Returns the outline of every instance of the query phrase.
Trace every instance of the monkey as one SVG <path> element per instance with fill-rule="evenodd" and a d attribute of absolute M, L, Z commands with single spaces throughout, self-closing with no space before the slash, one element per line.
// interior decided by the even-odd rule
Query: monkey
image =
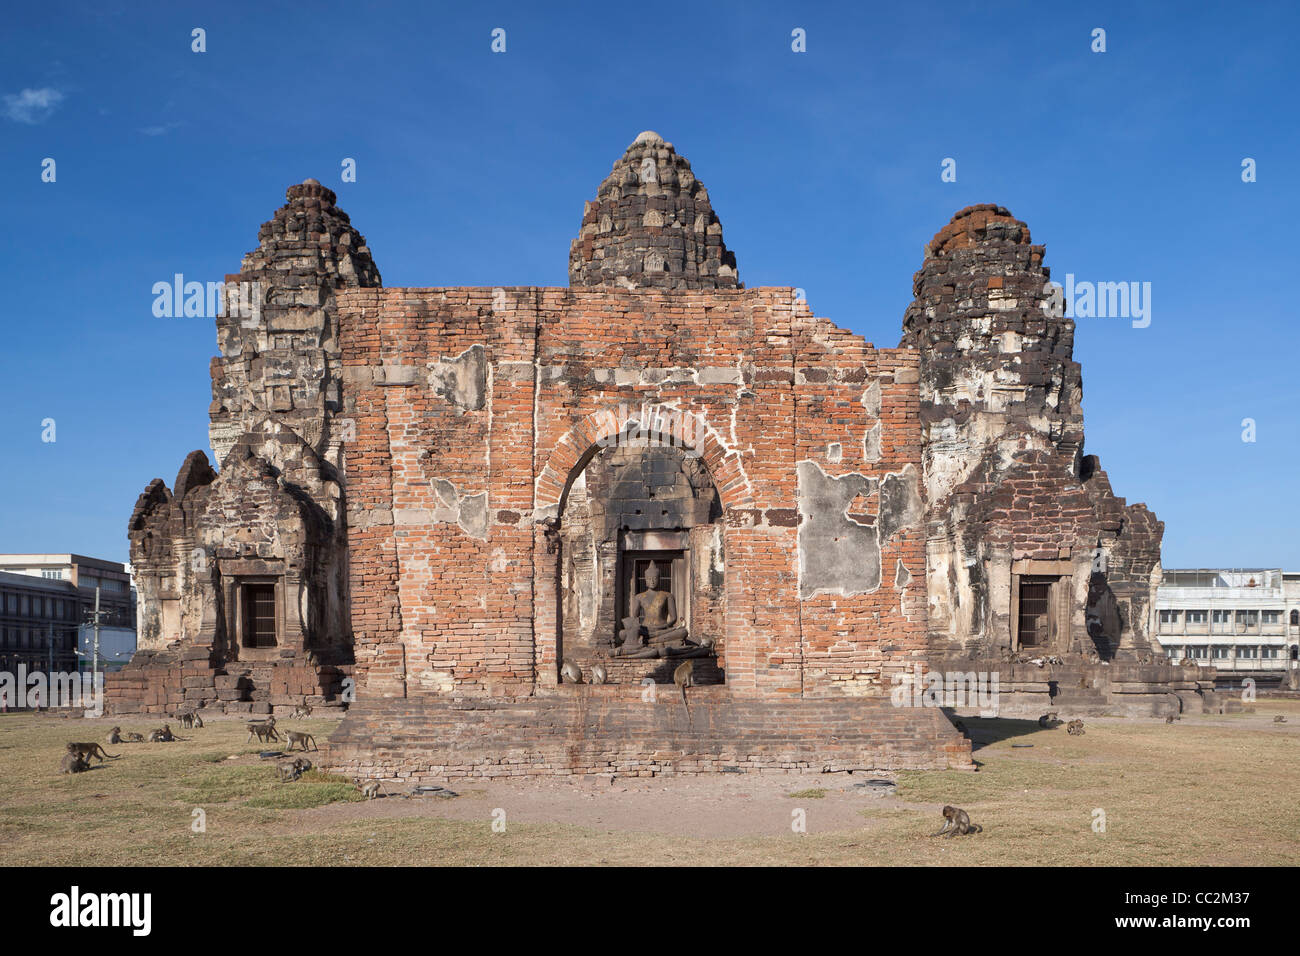
<path fill-rule="evenodd" d="M 605 684 L 608 680 L 608 676 L 607 671 L 604 665 L 598 663 L 593 666 L 591 673 L 591 684 Z"/>
<path fill-rule="evenodd" d="M 191 714 L 192 722 L 192 726 L 196 728 L 203 728 L 204 725 L 203 720 L 199 713 L 195 712 Z"/>
<path fill-rule="evenodd" d="M 145 742 L 145 738 L 142 734 L 135 732 L 128 732 L 122 735 L 122 741 L 131 743 L 138 742 Z"/>
<path fill-rule="evenodd" d="M 982 832 L 982 827 L 977 824 L 972 824 L 966 811 L 946 804 L 941 812 L 945 820 L 943 828 L 930 836 L 939 836 L 947 832 L 946 838 L 951 838 L 956 835 L 964 835 Z"/>
<path fill-rule="evenodd" d="M 1088 664 L 1096 665 L 1100 663 L 1101 661 L 1100 655 L 1094 650 L 1088 654 L 1087 658 Z"/>
<path fill-rule="evenodd" d="M 90 762 L 82 755 L 69 750 L 63 757 L 60 768 L 59 773 L 64 774 L 73 774 L 90 770 Z"/>
<path fill-rule="evenodd" d="M 73 743 L 71 742 L 67 744 L 67 752 L 75 754 L 80 754 L 89 762 L 90 758 L 97 757 L 103 764 L 105 756 L 116 759 L 122 755 L 110 755 L 97 743 Z"/>
<path fill-rule="evenodd" d="M 248 724 L 249 732 L 249 736 L 245 743 L 250 742 L 256 737 L 259 743 L 265 744 L 272 740 L 281 740 L 273 724 L 256 722 Z"/>
<path fill-rule="evenodd" d="M 310 706 L 304 704 L 294 708 L 290 715 L 290 718 L 299 719 L 305 718 L 310 716 L 312 709 Z"/>
<path fill-rule="evenodd" d="M 194 719 L 192 713 L 181 713 L 178 718 L 181 728 L 193 728 L 194 724 Z"/>
<path fill-rule="evenodd" d="M 1067 726 L 1067 733 L 1071 735 L 1082 735 L 1085 733 L 1084 726 L 1084 721 L 1077 719 L 1069 722 Z"/>
<path fill-rule="evenodd" d="M 116 726 L 110 729 L 108 737 L 108 744 L 113 745 L 124 743 L 121 734 L 121 730 L 120 726 Z"/>
<path fill-rule="evenodd" d="M 293 760 L 293 763 L 297 768 L 300 774 L 305 773 L 313 768 L 313 762 L 304 757 L 298 757 Z"/>
<path fill-rule="evenodd" d="M 362 794 L 368 801 L 381 795 L 381 785 L 380 781 L 369 781 L 363 784 L 359 778 L 354 778 L 354 783 Z"/>
<path fill-rule="evenodd" d="M 1050 711 L 1042 715 L 1038 718 L 1038 723 L 1041 728 L 1051 728 L 1059 725 L 1058 712 L 1054 711 Z"/>
<path fill-rule="evenodd" d="M 163 727 L 156 729 L 149 734 L 149 742 L 170 742 L 177 739 L 171 731 L 169 723 L 165 723 Z"/>
<path fill-rule="evenodd" d="M 691 717 L 687 700 L 686 687 L 694 685 L 694 659 L 688 659 L 679 665 L 674 672 L 673 680 L 680 690 L 689 725 L 691 721 Z"/>
<path fill-rule="evenodd" d="M 1285 723 L 1288 719 L 1283 715 L 1276 715 L 1274 718 L 1274 723 Z"/>
<path fill-rule="evenodd" d="M 295 745 L 301 746 L 303 751 L 307 751 L 307 742 L 310 741 L 314 750 L 319 750 L 313 737 L 310 733 L 302 732 L 286 731 L 285 736 L 287 743 L 285 748 L 286 752 L 292 750 Z"/>
<path fill-rule="evenodd" d="M 1165 720 L 1166 724 L 1173 724 L 1176 720 L 1180 718 L 1170 713 Z"/>
<path fill-rule="evenodd" d="M 308 650 L 306 654 L 306 660 L 309 666 L 316 668 L 320 666 L 320 661 L 319 657 L 314 650 Z"/>
<path fill-rule="evenodd" d="M 563 681 L 573 683 L 582 683 L 582 671 L 572 660 L 564 659 L 561 669 L 561 677 Z"/>
<path fill-rule="evenodd" d="M 277 767 L 282 782 L 288 782 L 296 780 L 301 776 L 302 772 L 298 765 L 297 761 L 285 760 L 277 761 Z"/>

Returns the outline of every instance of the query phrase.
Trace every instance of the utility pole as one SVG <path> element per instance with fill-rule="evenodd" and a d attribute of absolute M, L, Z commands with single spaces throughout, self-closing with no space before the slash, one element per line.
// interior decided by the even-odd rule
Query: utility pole
<path fill-rule="evenodd" d="M 94 630 L 92 672 L 93 686 L 98 687 L 98 677 L 100 650 L 100 630 L 102 613 L 100 607 L 101 590 L 100 586 L 96 586 L 95 593 L 95 607 L 91 617 Z"/>
<path fill-rule="evenodd" d="M 100 600 L 101 588 L 98 584 L 96 588 L 94 621 L 94 633 L 92 683 L 92 687 L 98 687 L 98 676 L 100 641 Z"/>

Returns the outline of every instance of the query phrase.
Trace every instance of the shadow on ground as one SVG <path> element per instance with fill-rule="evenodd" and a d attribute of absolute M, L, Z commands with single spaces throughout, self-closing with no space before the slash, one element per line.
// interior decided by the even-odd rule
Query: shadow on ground
<path fill-rule="evenodd" d="M 943 712 L 950 721 L 960 721 L 965 727 L 966 736 L 972 741 L 972 751 L 977 751 L 992 744 L 1006 740 L 1033 734 L 1041 729 L 1036 719 L 989 718 L 974 716 L 959 716 L 951 708 L 943 708 Z"/>

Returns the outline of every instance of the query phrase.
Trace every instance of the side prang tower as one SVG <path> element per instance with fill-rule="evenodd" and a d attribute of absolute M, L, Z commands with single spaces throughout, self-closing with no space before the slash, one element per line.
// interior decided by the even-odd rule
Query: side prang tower
<path fill-rule="evenodd" d="M 931 648 L 939 657 L 1076 654 L 1103 659 L 1143 659 L 1158 653 L 1151 626 L 1163 525 L 1143 504 L 1128 505 L 1115 495 L 1095 456 L 1084 455 L 1081 368 L 1073 358 L 1074 323 L 1054 302 L 1042 245 L 1032 245 L 1029 228 L 1001 206 L 977 205 L 959 211 L 926 247 L 924 263 L 914 278 L 914 300 L 905 313 L 901 346 L 919 351 L 926 494 L 928 613 Z"/>
<path fill-rule="evenodd" d="M 274 706 L 332 701 L 351 665 L 342 445 L 352 431 L 343 400 L 337 289 L 380 286 L 380 276 L 365 243 L 329 189 L 310 179 L 287 189 L 287 201 L 259 231 L 259 246 L 244 257 L 240 274 L 227 276 L 225 308 L 216 320 L 220 353 L 211 363 L 210 441 L 221 469 L 218 475 L 201 449 L 189 453 L 172 487 L 155 478 L 139 497 L 129 522 L 132 561 L 139 595 L 138 652 L 125 670 L 112 676 L 110 697 L 116 710 L 195 708 L 220 702 L 228 712 L 271 713 Z"/>

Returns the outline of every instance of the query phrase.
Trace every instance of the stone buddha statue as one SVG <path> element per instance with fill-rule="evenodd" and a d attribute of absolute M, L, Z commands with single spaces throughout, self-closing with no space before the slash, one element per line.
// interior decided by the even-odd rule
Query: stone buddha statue
<path fill-rule="evenodd" d="M 623 619 L 623 628 L 620 632 L 622 642 L 620 653 L 624 655 L 630 654 L 645 646 L 647 642 L 661 644 L 686 639 L 689 629 L 678 622 L 678 613 L 675 600 L 669 591 L 658 589 L 659 575 L 657 563 L 651 560 L 645 572 L 645 589 L 630 598 L 627 617 Z"/>

